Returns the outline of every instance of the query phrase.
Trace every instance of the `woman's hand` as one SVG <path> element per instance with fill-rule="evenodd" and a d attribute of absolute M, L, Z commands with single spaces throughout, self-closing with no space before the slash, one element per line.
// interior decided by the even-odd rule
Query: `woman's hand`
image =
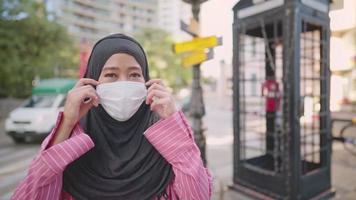
<path fill-rule="evenodd" d="M 99 98 L 93 86 L 97 86 L 99 84 L 96 80 L 85 78 L 81 78 L 77 83 L 72 90 L 68 91 L 67 97 L 64 108 L 63 119 L 58 129 L 58 131 L 53 140 L 49 142 L 49 147 L 56 144 L 60 143 L 69 138 L 73 128 L 84 115 L 94 106 L 98 106 Z"/>
<path fill-rule="evenodd" d="M 64 108 L 64 119 L 63 124 L 73 128 L 78 121 L 94 106 L 98 106 L 99 102 L 99 98 L 93 86 L 98 86 L 99 82 L 95 80 L 87 78 L 81 78 L 77 83 L 72 90 L 69 91 L 67 97 Z"/>
<path fill-rule="evenodd" d="M 174 99 L 171 93 L 163 83 L 162 80 L 158 79 L 152 79 L 145 83 L 147 84 L 145 85 L 149 87 L 148 90 L 146 100 L 146 104 L 150 105 L 151 110 L 157 113 L 161 118 L 165 119 L 167 118 L 177 111 L 176 105 L 175 104 Z"/>

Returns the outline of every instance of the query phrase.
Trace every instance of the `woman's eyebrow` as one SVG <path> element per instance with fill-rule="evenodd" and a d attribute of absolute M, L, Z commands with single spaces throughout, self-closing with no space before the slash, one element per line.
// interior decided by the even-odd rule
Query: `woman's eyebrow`
<path fill-rule="evenodd" d="M 141 67 L 133 65 L 134 66 L 128 66 L 128 70 L 141 70 Z"/>
<path fill-rule="evenodd" d="M 107 66 L 103 68 L 103 71 L 114 70 L 119 70 L 119 67 L 117 66 Z"/>
<path fill-rule="evenodd" d="M 117 70 L 121 69 L 117 66 L 107 66 L 103 68 L 103 71 L 112 70 Z M 141 67 L 133 65 L 132 66 L 128 66 L 127 69 L 130 70 L 141 70 Z"/>

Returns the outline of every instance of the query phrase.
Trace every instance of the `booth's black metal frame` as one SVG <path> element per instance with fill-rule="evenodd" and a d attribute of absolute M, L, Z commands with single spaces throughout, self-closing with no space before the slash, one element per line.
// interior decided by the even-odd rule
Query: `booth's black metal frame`
<path fill-rule="evenodd" d="M 329 101 L 330 89 L 329 50 L 329 42 L 330 33 L 328 13 L 324 13 L 309 7 L 296 0 L 285 0 L 284 5 L 255 15 L 239 19 L 237 13 L 240 8 L 235 5 L 234 12 L 233 35 L 233 108 L 234 114 L 233 118 L 234 130 L 234 159 L 233 188 L 237 189 L 260 199 L 270 198 L 277 199 L 314 199 L 326 198 L 334 194 L 331 185 L 331 138 Z M 273 147 L 270 159 L 274 166 L 266 170 L 262 167 L 253 164 L 254 161 L 246 159 L 241 152 L 246 150 L 243 143 L 246 139 L 243 118 L 246 111 L 243 103 L 246 99 L 242 90 L 247 78 L 241 76 L 242 70 L 241 50 L 243 46 L 242 35 L 253 35 L 256 28 L 271 34 L 268 38 L 272 41 L 282 40 L 282 68 L 283 74 L 279 80 L 282 86 L 281 125 L 280 132 L 274 131 L 272 139 L 275 141 L 272 146 L 280 143 L 278 149 Z M 301 53 L 306 45 L 301 46 L 303 32 L 315 28 L 320 30 L 320 77 L 301 77 L 303 63 L 308 62 L 303 59 Z M 320 104 L 318 129 L 304 130 L 300 123 L 300 110 L 302 102 L 301 96 L 306 95 L 301 87 L 306 87 L 302 81 L 313 81 L 310 83 L 321 83 L 316 94 L 310 94 L 320 99 Z M 308 162 L 308 150 L 303 151 L 303 147 L 311 143 L 313 158 Z M 312 140 L 306 139 L 308 135 L 303 134 L 308 131 L 312 131 Z M 266 143 L 271 143 L 266 132 Z M 314 154 L 319 158 L 314 164 Z M 305 42 L 311 38 L 304 38 Z"/>

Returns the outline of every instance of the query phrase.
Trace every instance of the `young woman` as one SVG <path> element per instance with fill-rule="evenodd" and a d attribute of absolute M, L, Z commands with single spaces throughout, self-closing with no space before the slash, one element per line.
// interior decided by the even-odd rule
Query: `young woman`
<path fill-rule="evenodd" d="M 99 40 L 94 47 L 88 63 L 88 67 L 85 75 L 68 94 L 64 109 L 59 115 L 56 126 L 51 133 L 44 141 L 38 154 L 31 163 L 27 176 L 18 186 L 11 199 L 47 200 L 66 199 L 124 200 L 169 199 L 191 200 L 196 199 L 206 200 L 210 198 L 212 190 L 212 178 L 208 170 L 203 166 L 199 150 L 195 144 L 192 131 L 182 112 L 176 110 L 175 103 L 171 94 L 161 80 L 150 80 L 146 56 L 140 44 L 130 37 L 120 34 L 114 34 Z"/>

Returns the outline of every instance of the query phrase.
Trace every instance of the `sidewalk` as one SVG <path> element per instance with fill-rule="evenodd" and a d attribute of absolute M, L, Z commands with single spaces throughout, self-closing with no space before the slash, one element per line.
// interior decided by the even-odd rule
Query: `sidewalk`
<path fill-rule="evenodd" d="M 206 115 L 204 118 L 204 127 L 207 128 L 205 135 L 207 139 L 207 152 L 208 168 L 213 172 L 214 182 L 213 200 L 249 200 L 252 199 L 244 195 L 228 189 L 228 186 L 232 184 L 233 160 L 233 151 L 232 153 L 233 144 L 232 111 L 231 99 L 227 98 L 222 99 L 220 98 L 215 98 L 214 94 L 207 94 L 204 99 L 206 107 Z"/>
<path fill-rule="evenodd" d="M 207 129 L 205 133 L 207 140 L 207 150 L 208 168 L 212 171 L 214 178 L 214 190 L 212 200 L 250 200 L 253 199 L 239 193 L 228 189 L 228 185 L 232 185 L 233 159 L 233 137 L 231 100 L 227 97 L 223 99 L 212 94 L 207 93 L 204 100 L 205 100 L 206 110 L 206 115 L 204 118 L 204 125 Z M 334 199 L 341 200 L 356 200 L 356 156 L 354 156 L 345 150 L 342 144 L 338 142 L 334 142 L 333 146 L 332 163 L 332 185 L 336 192 Z M 343 114 L 337 113 L 338 116 Z M 340 128 L 339 124 L 336 129 Z"/>

